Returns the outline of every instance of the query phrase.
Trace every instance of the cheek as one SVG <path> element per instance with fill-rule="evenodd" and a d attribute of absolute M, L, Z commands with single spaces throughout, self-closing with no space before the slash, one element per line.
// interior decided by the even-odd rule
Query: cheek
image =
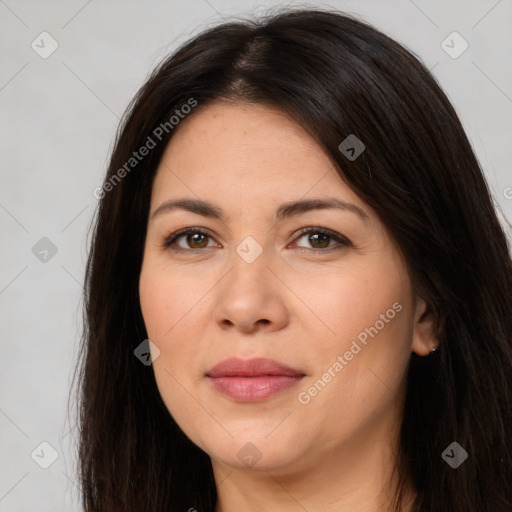
<path fill-rule="evenodd" d="M 378 337 L 386 337 L 404 317 L 404 311 L 410 299 L 407 284 L 394 267 L 381 266 L 372 268 L 368 267 L 359 269 L 332 281 L 323 287 L 322 294 L 318 295 L 317 307 L 321 314 L 322 319 L 330 326 L 333 335 L 332 339 L 337 339 L 336 348 L 340 351 L 346 343 L 358 338 L 362 343 L 378 333 Z"/>
<path fill-rule="evenodd" d="M 392 262 L 388 265 L 363 269 L 345 276 L 325 287 L 322 297 L 322 316 L 334 332 L 319 343 L 309 358 L 315 370 L 305 387 L 304 401 L 309 400 L 314 409 L 329 408 L 329 404 L 336 403 L 340 406 L 334 413 L 342 422 L 357 415 L 361 419 L 376 412 L 398 391 L 406 372 L 411 351 L 412 335 L 412 306 L 409 282 Z"/>
<path fill-rule="evenodd" d="M 159 388 L 163 396 L 174 396 L 175 388 L 178 383 L 185 385 L 187 381 L 199 374 L 198 355 L 197 347 L 202 329 L 198 318 L 201 308 L 196 297 L 184 296 L 180 291 L 180 287 L 170 286 L 163 281 L 149 281 L 141 280 L 140 293 L 141 307 L 148 337 L 158 348 L 160 352 L 158 357 L 154 360 L 153 367 Z"/>
<path fill-rule="evenodd" d="M 171 273 L 156 262 L 149 261 L 143 265 L 140 277 L 139 290 L 141 309 L 149 338 L 159 345 L 166 342 L 180 328 L 180 324 L 187 320 L 188 315 L 197 314 L 197 310 L 200 310 L 200 298 L 205 293 L 201 291 L 203 287 L 200 282 L 182 274 Z"/>
<path fill-rule="evenodd" d="M 170 279 L 148 267 L 144 267 L 140 277 L 139 290 L 141 308 L 148 337 L 160 350 L 159 356 L 155 359 L 152 365 L 158 390 L 169 412 L 180 427 L 189 429 L 198 422 L 193 419 L 201 417 L 201 411 L 186 389 L 190 389 L 190 371 L 197 368 L 197 349 L 194 353 L 194 333 L 189 330 L 191 326 L 189 320 L 194 299 L 198 308 L 197 297 L 185 294 L 183 287 Z"/>
<path fill-rule="evenodd" d="M 303 394 L 297 397 L 299 410 L 303 411 L 304 427 L 312 428 L 316 425 L 323 425 L 318 435 L 325 446 L 334 448 L 340 438 L 354 438 L 380 424 L 392 425 L 400 413 L 401 386 L 403 386 L 410 355 L 408 344 L 411 333 L 407 310 L 402 309 L 379 330 L 381 324 L 375 321 L 380 318 L 375 316 L 373 306 L 364 316 L 364 322 L 357 321 L 346 318 L 352 325 L 345 330 L 356 334 L 339 337 L 336 342 L 326 345 L 322 355 L 315 362 L 315 371 L 299 391 Z M 388 303 L 384 301 L 384 315 L 387 310 Z"/>
<path fill-rule="evenodd" d="M 201 300 L 208 288 L 206 283 L 192 282 L 190 278 L 173 275 L 158 269 L 157 265 L 148 265 L 142 268 L 139 285 L 140 304 L 148 337 L 160 350 L 160 354 L 153 364 L 158 383 L 165 382 L 165 388 L 174 387 L 175 382 L 171 376 L 177 378 L 179 382 L 183 382 L 185 375 L 189 380 L 199 373 L 197 346 L 200 340 L 200 336 L 204 329 L 204 313 L 205 301 Z"/>

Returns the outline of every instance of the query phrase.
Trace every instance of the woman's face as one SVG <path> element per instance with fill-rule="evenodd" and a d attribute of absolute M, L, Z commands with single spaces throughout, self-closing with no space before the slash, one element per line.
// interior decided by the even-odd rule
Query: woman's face
<path fill-rule="evenodd" d="M 211 456 L 215 464 L 286 472 L 340 457 L 361 457 L 371 447 L 389 441 L 401 419 L 405 378 L 411 351 L 425 356 L 433 346 L 430 317 L 423 300 L 414 296 L 405 264 L 375 213 L 341 179 L 325 153 L 298 124 L 282 112 L 262 106 L 216 103 L 182 121 L 164 154 L 154 181 L 140 284 L 141 306 L 149 339 L 153 342 L 153 367 L 159 391 L 170 413 L 188 437 Z M 170 201 L 191 201 L 191 208 L 170 206 Z M 190 227 L 191 231 L 171 241 L 171 235 Z M 339 207 L 314 207 L 325 201 Z M 241 359 L 218 367 L 219 363 L 232 358 Z M 267 358 L 273 362 L 250 361 L 255 358 Z"/>

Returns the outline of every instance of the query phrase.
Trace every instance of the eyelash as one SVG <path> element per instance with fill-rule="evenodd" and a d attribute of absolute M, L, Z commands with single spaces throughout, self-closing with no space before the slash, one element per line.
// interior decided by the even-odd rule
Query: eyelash
<path fill-rule="evenodd" d="M 308 234 L 322 234 L 327 236 L 342 246 L 340 247 L 330 247 L 323 249 L 306 249 L 299 252 L 314 253 L 324 253 L 331 252 L 334 250 L 339 250 L 344 247 L 348 247 L 352 245 L 348 240 L 335 232 L 324 228 L 312 227 L 307 227 L 300 230 L 297 234 L 297 240 Z M 168 249 L 180 238 L 188 234 L 201 234 L 213 238 L 206 230 L 196 227 L 190 227 L 179 231 L 166 238 L 162 244 L 162 249 Z M 207 248 L 190 248 L 188 249 L 178 248 L 171 249 L 176 252 L 183 252 L 200 251 Z"/>

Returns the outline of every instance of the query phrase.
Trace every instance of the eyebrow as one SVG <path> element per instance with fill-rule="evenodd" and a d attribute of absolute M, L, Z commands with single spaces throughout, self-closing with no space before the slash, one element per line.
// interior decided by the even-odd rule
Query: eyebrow
<path fill-rule="evenodd" d="M 325 209 L 336 209 L 350 212 L 355 214 L 361 218 L 365 222 L 369 221 L 369 217 L 366 212 L 354 204 L 343 201 L 333 198 L 325 199 L 311 199 L 294 201 L 282 204 L 277 210 L 275 214 L 275 220 L 279 221 L 311 211 Z M 196 199 L 181 198 L 180 199 L 164 201 L 151 215 L 151 219 L 174 210 L 179 209 L 185 210 L 200 215 L 225 221 L 225 216 L 221 208 L 207 201 Z"/>

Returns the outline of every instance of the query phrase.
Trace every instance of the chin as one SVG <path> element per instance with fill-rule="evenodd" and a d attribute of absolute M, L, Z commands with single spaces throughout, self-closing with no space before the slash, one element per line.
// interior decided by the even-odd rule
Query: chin
<path fill-rule="evenodd" d="M 224 439 L 220 441 L 209 440 L 207 444 L 202 449 L 208 453 L 211 458 L 237 469 L 245 469 L 257 471 L 273 471 L 296 465 L 295 464 L 300 457 L 296 438 L 283 431 L 283 436 L 268 436 L 268 429 L 264 435 L 252 435 L 248 433 L 241 435 L 235 435 L 227 441 Z"/>

